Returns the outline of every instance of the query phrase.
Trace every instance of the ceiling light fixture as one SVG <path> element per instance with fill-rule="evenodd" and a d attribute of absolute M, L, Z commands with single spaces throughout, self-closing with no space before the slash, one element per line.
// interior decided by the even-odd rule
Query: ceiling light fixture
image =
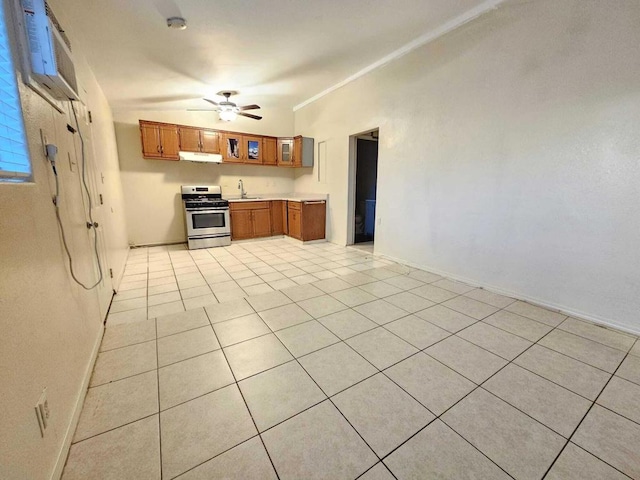
<path fill-rule="evenodd" d="M 170 28 L 180 30 L 185 30 L 187 27 L 186 21 L 184 18 L 180 17 L 172 17 L 167 19 L 167 26 Z"/>
<path fill-rule="evenodd" d="M 230 109 L 224 109 L 219 112 L 219 116 L 220 120 L 229 122 L 234 120 L 237 118 L 237 114 L 234 110 Z"/>

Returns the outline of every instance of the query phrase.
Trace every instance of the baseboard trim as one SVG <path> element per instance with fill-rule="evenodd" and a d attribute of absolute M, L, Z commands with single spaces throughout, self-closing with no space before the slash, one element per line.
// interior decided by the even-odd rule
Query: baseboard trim
<path fill-rule="evenodd" d="M 407 266 L 427 271 L 459 281 L 463 282 L 472 286 L 489 290 L 493 292 L 514 298 L 570 316 L 635 335 L 640 335 L 640 328 L 636 329 L 631 328 L 627 325 L 621 324 L 611 319 L 589 314 L 564 305 L 554 303 L 519 292 L 488 284 L 480 283 L 476 280 L 441 270 L 428 266 L 416 264 L 402 259 L 387 255 L 375 253 L 375 255 Z"/>
<path fill-rule="evenodd" d="M 91 377 L 99 351 L 104 332 L 104 325 L 100 321 L 100 332 L 93 347 L 91 359 L 86 369 L 79 396 L 78 396 L 71 421 L 66 431 L 63 442 L 56 461 L 55 467 L 49 480 L 60 480 L 64 469 L 73 438 L 80 416 L 89 385 Z"/>
<path fill-rule="evenodd" d="M 119 271 L 115 276 L 113 280 L 112 285 L 113 289 L 117 292 L 120 284 L 124 275 L 125 270 L 129 257 L 131 251 L 131 247 L 129 245 L 127 248 L 127 254 L 125 260 L 125 261 L 120 267 Z"/>

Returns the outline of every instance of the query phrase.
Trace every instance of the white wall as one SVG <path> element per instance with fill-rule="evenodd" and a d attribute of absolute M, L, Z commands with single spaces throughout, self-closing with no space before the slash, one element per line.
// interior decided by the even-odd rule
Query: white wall
<path fill-rule="evenodd" d="M 640 217 L 637 213 L 640 190 L 640 28 L 640 3 L 634 0 L 621 0 L 614 3 L 591 0 L 541 0 L 534 2 L 513 1 L 459 29 L 371 73 L 296 112 L 294 132 L 327 142 L 327 184 L 315 182 L 315 175 L 296 178 L 295 190 L 331 193 L 330 240 L 343 244 L 347 242 L 348 135 L 380 127 L 380 138 L 376 241 L 375 252 L 640 333 Z"/>
<path fill-rule="evenodd" d="M 74 283 L 70 277 L 52 202 L 55 186 L 51 169 L 42 152 L 40 129 L 44 130 L 50 142 L 59 146 L 58 169 L 61 182 L 61 212 L 77 274 L 85 283 L 95 279 L 92 238 L 86 227 L 80 183 L 80 157 L 74 145 L 74 137 L 66 130 L 67 123 L 75 125 L 71 115 L 59 113 L 30 89 L 21 84 L 20 91 L 33 171 L 33 184 L 0 184 L 0 262 L 0 384 L 3 390 L 0 399 L 0 479 L 48 479 L 62 467 L 74 427 L 74 418 L 85 391 L 85 385 L 102 332 L 102 321 L 96 291 L 86 291 Z M 127 249 L 126 234 L 111 113 L 100 88 L 81 56 L 76 55 L 79 82 L 84 88 L 83 97 L 97 121 L 91 128 L 82 128 L 92 139 L 98 169 L 105 173 L 105 181 L 98 187 L 106 200 L 103 230 L 106 235 L 110 267 L 116 272 L 123 270 Z M 41 437 L 33 407 L 46 386 L 52 416 L 45 437 Z M 51 2 L 57 16 L 64 24 L 64 14 L 55 9 L 55 2 Z M 77 44 L 70 25 L 66 25 L 72 43 Z M 77 164 L 75 171 L 71 172 L 69 158 Z M 10 2 L 3 2 L 2 9 Z"/>
<path fill-rule="evenodd" d="M 240 119 L 232 123 L 216 122 L 217 115 L 212 112 L 146 111 L 115 112 L 116 132 L 122 180 L 127 207 L 127 221 L 130 245 L 140 245 L 185 242 L 186 238 L 184 214 L 180 194 L 180 185 L 222 185 L 223 196 L 238 196 L 238 180 L 242 179 L 248 194 L 293 192 L 294 186 L 294 173 L 292 169 L 264 166 L 202 164 L 161 160 L 150 160 L 142 158 L 139 119 L 275 136 L 291 136 L 293 131 L 293 113 L 288 109 L 260 111 L 264 118 L 260 121 Z"/>

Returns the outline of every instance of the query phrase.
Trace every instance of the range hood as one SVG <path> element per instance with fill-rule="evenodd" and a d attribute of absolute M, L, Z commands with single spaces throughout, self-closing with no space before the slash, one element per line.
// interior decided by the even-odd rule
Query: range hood
<path fill-rule="evenodd" d="M 186 161 L 208 163 L 222 163 L 222 155 L 218 154 L 213 154 L 194 152 L 187 152 L 179 151 L 179 157 L 180 161 Z"/>

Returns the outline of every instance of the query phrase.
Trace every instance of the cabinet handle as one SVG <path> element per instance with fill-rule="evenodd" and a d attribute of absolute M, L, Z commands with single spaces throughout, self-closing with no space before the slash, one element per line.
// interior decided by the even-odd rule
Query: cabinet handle
<path fill-rule="evenodd" d="M 160 147 L 161 146 L 157 145 L 157 152 L 160 153 Z"/>
<path fill-rule="evenodd" d="M 324 201 L 304 201 L 306 202 L 302 202 L 306 205 L 323 204 L 326 202 Z"/>

